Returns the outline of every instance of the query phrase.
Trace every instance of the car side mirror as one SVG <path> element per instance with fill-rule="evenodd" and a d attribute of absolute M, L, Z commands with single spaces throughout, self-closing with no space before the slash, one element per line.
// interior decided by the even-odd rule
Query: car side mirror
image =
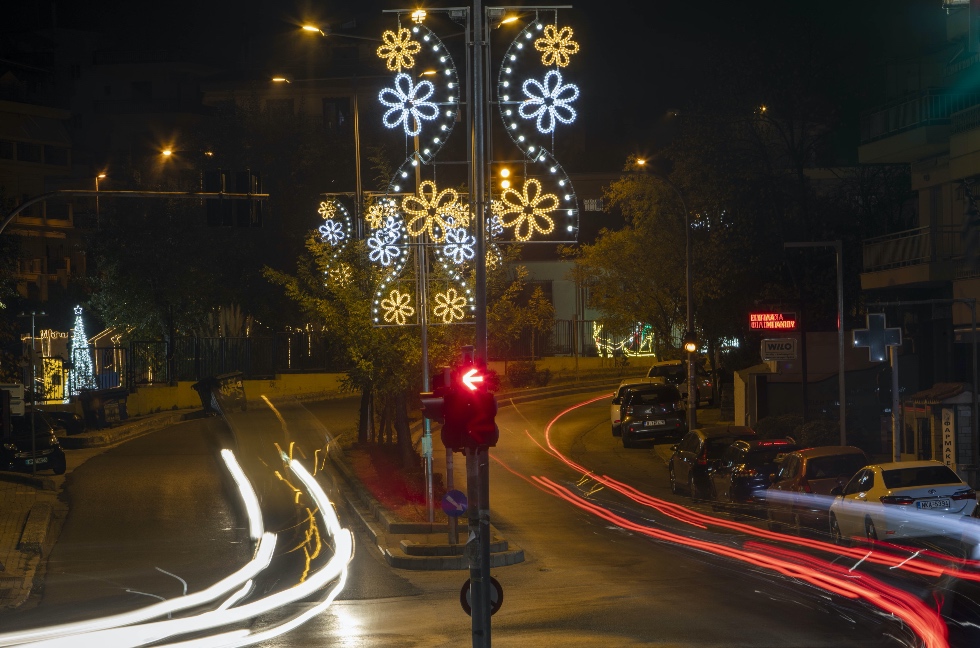
<path fill-rule="evenodd" d="M 612 405 L 620 405 L 622 401 L 621 402 L 621 398 L 614 398 L 612 401 Z"/>
<path fill-rule="evenodd" d="M 678 448 L 678 446 L 679 445 L 675 444 L 670 447 L 671 451 L 676 452 Z"/>
<path fill-rule="evenodd" d="M 831 489 L 830 494 L 834 496 L 839 496 L 843 494 L 843 487 L 839 484 L 837 485 Z"/>

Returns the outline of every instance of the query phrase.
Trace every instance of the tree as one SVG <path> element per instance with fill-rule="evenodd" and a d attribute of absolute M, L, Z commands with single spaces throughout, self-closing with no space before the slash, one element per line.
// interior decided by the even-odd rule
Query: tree
<path fill-rule="evenodd" d="M 92 360 L 89 349 L 89 345 L 82 316 L 82 306 L 77 306 L 74 311 L 75 315 L 71 346 L 71 367 L 68 378 L 68 388 L 65 395 L 66 402 L 70 396 L 77 396 L 81 390 L 89 390 L 97 388 Z"/>

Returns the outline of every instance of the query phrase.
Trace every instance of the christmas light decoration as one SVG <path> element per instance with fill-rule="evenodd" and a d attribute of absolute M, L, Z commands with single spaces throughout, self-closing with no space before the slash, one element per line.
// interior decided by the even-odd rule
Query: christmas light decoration
<path fill-rule="evenodd" d="M 377 229 L 375 233 L 367 239 L 367 245 L 370 251 L 369 258 L 372 262 L 379 263 L 385 267 L 389 267 L 401 256 L 402 252 L 399 242 L 403 235 L 402 228 L 402 223 L 393 216 L 389 216 L 384 226 Z"/>
<path fill-rule="evenodd" d="M 534 79 L 527 79 L 521 87 L 527 98 L 519 104 L 518 113 L 523 119 L 536 119 L 537 130 L 545 135 L 554 131 L 557 122 L 568 124 L 575 120 L 577 113 L 569 104 L 579 96 L 579 88 L 573 84 L 564 84 L 560 71 L 552 70 L 545 75 L 542 83 Z"/>
<path fill-rule="evenodd" d="M 325 220 L 332 219 L 335 214 L 337 209 L 334 202 L 324 202 L 326 201 L 320 203 L 318 210 L 318 214 Z"/>
<path fill-rule="evenodd" d="M 96 390 L 98 386 L 95 380 L 93 363 L 89 350 L 89 344 L 86 334 L 82 314 L 83 310 L 81 306 L 75 306 L 74 311 L 75 317 L 71 345 L 71 367 L 68 378 L 68 391 L 66 395 L 66 401 L 69 396 L 77 396 L 81 390 Z"/>
<path fill-rule="evenodd" d="M 394 217 L 397 213 L 397 206 L 394 200 L 387 198 L 379 198 L 370 205 L 365 215 L 365 220 L 371 229 L 376 229 L 382 227 L 386 222 L 389 217 Z"/>
<path fill-rule="evenodd" d="M 418 194 L 404 197 L 402 201 L 402 210 L 412 218 L 407 218 L 407 232 L 413 236 L 418 236 L 427 231 L 430 238 L 433 242 L 439 243 L 444 241 L 449 225 L 447 219 L 461 218 L 458 192 L 451 188 L 439 192 L 434 182 L 430 181 L 423 181 L 419 187 Z"/>
<path fill-rule="evenodd" d="M 333 246 L 339 245 L 345 238 L 345 233 L 342 226 L 339 222 L 330 219 L 318 228 L 321 235 L 322 240 Z"/>
<path fill-rule="evenodd" d="M 436 91 L 433 85 L 429 80 L 423 80 L 416 84 L 410 75 L 403 73 L 396 74 L 394 88 L 385 88 L 379 94 L 379 101 L 389 108 L 382 117 L 383 124 L 390 129 L 402 124 L 406 135 L 415 137 L 420 134 L 422 120 L 432 121 L 438 117 L 439 110 L 435 103 L 428 101 Z"/>
<path fill-rule="evenodd" d="M 411 39 L 411 34 L 407 28 L 400 28 L 397 33 L 390 30 L 385 31 L 382 36 L 383 44 L 377 48 L 377 55 L 381 58 L 386 60 L 388 70 L 399 72 L 403 69 L 411 69 L 415 63 L 414 55 L 419 53 L 421 49 L 421 44 Z"/>
<path fill-rule="evenodd" d="M 535 179 L 527 179 L 524 184 L 522 193 L 518 193 L 515 189 L 511 188 L 504 190 L 501 197 L 504 207 L 501 217 L 501 225 L 505 228 L 514 228 L 514 236 L 519 241 L 528 241 L 535 231 L 544 234 L 550 234 L 554 229 L 555 225 L 550 213 L 558 207 L 558 199 L 556 195 L 543 193 L 540 182 Z"/>
<path fill-rule="evenodd" d="M 435 317 L 442 319 L 443 323 L 450 323 L 464 319 L 464 308 L 468 302 L 463 296 L 459 295 L 455 288 L 449 288 L 443 293 L 439 293 L 435 295 L 435 299 L 436 305 L 433 310 Z"/>
<path fill-rule="evenodd" d="M 475 255 L 474 248 L 476 241 L 475 236 L 469 235 L 466 229 L 460 227 L 451 229 L 446 234 L 446 244 L 443 248 L 443 253 L 454 261 L 457 265 L 473 259 Z"/>
<path fill-rule="evenodd" d="M 328 274 L 331 280 L 341 286 L 345 286 L 349 285 L 353 277 L 351 267 L 347 264 L 340 264 L 338 267 L 328 270 Z"/>
<path fill-rule="evenodd" d="M 415 308 L 410 305 L 411 299 L 411 295 L 407 293 L 403 293 L 397 289 L 393 289 L 386 298 L 381 300 L 381 307 L 384 312 L 384 320 L 389 323 L 393 323 L 397 325 L 402 326 L 406 324 L 409 317 L 415 316 Z"/>
<path fill-rule="evenodd" d="M 544 35 L 535 41 L 535 49 L 543 53 L 541 58 L 542 64 L 548 67 L 555 65 L 562 67 L 569 65 L 570 55 L 577 53 L 579 49 L 578 43 L 572 40 L 573 32 L 571 28 L 566 26 L 559 30 L 557 25 L 546 25 L 544 29 Z"/>

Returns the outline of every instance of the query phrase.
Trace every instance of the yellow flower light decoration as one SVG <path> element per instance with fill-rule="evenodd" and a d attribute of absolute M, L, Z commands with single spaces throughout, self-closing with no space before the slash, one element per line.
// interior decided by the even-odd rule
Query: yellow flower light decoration
<path fill-rule="evenodd" d="M 339 267 L 332 268 L 328 271 L 330 278 L 336 283 L 341 286 L 347 286 L 350 282 L 352 278 L 352 274 L 350 266 L 347 264 L 341 264 Z"/>
<path fill-rule="evenodd" d="M 435 317 L 441 318 L 443 323 L 451 323 L 455 321 L 461 321 L 464 317 L 464 308 L 466 305 L 466 298 L 459 294 L 455 288 L 449 288 L 446 292 L 435 294 L 436 305 L 433 311 Z"/>
<path fill-rule="evenodd" d="M 377 55 L 386 60 L 387 68 L 392 71 L 400 71 L 404 69 L 411 69 L 415 63 L 414 55 L 420 53 L 421 45 L 416 41 L 411 40 L 411 32 L 406 28 L 400 28 L 397 33 L 390 30 L 385 31 L 382 36 L 383 44 L 377 48 Z"/>
<path fill-rule="evenodd" d="M 579 49 L 578 43 L 572 40 L 573 32 L 571 28 L 566 26 L 559 30 L 557 25 L 547 25 L 544 29 L 544 35 L 535 41 L 535 49 L 542 52 L 542 64 L 549 67 L 553 65 L 564 67 L 568 65 L 570 60 L 570 55 L 577 53 Z"/>
<path fill-rule="evenodd" d="M 452 227 L 459 228 L 465 228 L 469 227 L 471 217 L 469 207 L 457 198 L 456 202 L 448 204 L 442 212 L 443 218 L 448 221 L 452 217 Z"/>
<path fill-rule="evenodd" d="M 319 206 L 318 213 L 324 220 L 328 220 L 334 217 L 337 210 L 336 205 L 332 202 L 321 202 Z"/>
<path fill-rule="evenodd" d="M 550 215 L 558 206 L 558 197 L 554 194 L 543 194 L 540 181 L 533 179 L 529 179 L 525 181 L 521 194 L 512 188 L 505 189 L 501 195 L 501 202 L 505 205 L 500 215 L 501 225 L 505 228 L 514 228 L 514 234 L 517 241 L 529 241 L 535 232 L 549 235 L 554 229 L 554 221 Z"/>
<path fill-rule="evenodd" d="M 397 211 L 395 204 L 391 201 L 387 199 L 380 199 L 370 205 L 365 215 L 365 219 L 371 229 L 378 229 L 384 225 L 388 217 L 396 215 Z"/>
<path fill-rule="evenodd" d="M 384 320 L 389 323 L 393 323 L 401 326 L 406 324 L 409 318 L 415 314 L 415 309 L 410 305 L 411 299 L 411 295 L 407 293 L 403 293 L 397 289 L 393 289 L 388 297 L 381 300 L 381 307 L 384 312 Z"/>
<path fill-rule="evenodd" d="M 449 227 L 447 222 L 448 217 L 458 218 L 461 211 L 465 209 L 460 205 L 458 193 L 453 189 L 446 189 L 440 192 L 433 181 L 423 181 L 419 187 L 418 194 L 403 197 L 402 209 L 407 215 L 406 229 L 411 236 L 418 236 L 427 231 L 432 242 L 442 242 Z"/>

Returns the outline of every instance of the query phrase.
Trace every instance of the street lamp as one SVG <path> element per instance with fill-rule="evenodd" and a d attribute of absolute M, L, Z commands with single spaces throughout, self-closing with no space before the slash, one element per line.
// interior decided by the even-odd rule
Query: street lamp
<path fill-rule="evenodd" d="M 655 172 L 647 172 L 650 176 L 656 178 L 671 188 L 677 196 L 684 210 L 686 262 L 686 333 L 683 346 L 687 356 L 688 394 L 688 430 L 697 428 L 697 409 L 698 403 L 696 375 L 694 354 L 697 350 L 694 321 L 693 302 L 693 255 L 691 233 L 690 212 L 683 195 L 676 185 L 665 176 Z M 639 167 L 646 167 L 647 159 L 637 158 L 634 163 Z"/>
<path fill-rule="evenodd" d="M 100 219 L 99 196 L 98 197 L 99 190 L 99 180 L 107 177 L 105 173 L 99 173 L 95 178 L 96 204 L 97 230 L 100 228 Z"/>

